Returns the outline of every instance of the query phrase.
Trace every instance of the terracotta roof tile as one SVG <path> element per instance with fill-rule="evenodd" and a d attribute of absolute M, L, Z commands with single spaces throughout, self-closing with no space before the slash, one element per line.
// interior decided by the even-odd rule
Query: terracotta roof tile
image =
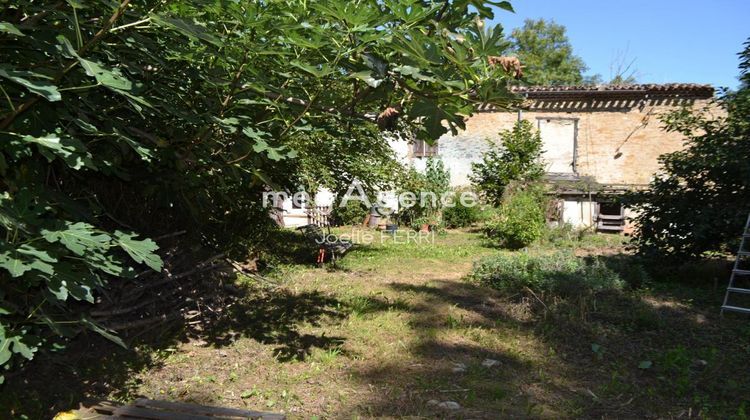
<path fill-rule="evenodd" d="M 518 94 L 526 94 L 529 96 L 558 94 L 563 95 L 575 94 L 578 95 L 619 94 L 638 93 L 646 94 L 650 93 L 669 94 L 686 94 L 709 97 L 713 96 L 715 90 L 711 85 L 705 84 L 681 83 L 669 83 L 665 84 L 645 84 L 611 85 L 549 86 L 515 86 L 511 88 L 511 91 Z"/>

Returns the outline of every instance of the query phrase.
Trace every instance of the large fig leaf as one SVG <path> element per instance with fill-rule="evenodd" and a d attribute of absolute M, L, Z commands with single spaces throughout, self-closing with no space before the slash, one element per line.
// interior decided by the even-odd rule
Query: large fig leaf
<path fill-rule="evenodd" d="M 135 238 L 138 234 L 115 231 L 115 239 L 119 246 L 129 254 L 136 262 L 145 264 L 156 271 L 160 271 L 163 263 L 160 257 L 153 252 L 158 249 L 158 245 L 150 239 L 140 240 L 136 240 Z"/>
<path fill-rule="evenodd" d="M 61 100 L 61 95 L 56 86 L 44 80 L 38 80 L 38 78 L 45 79 L 48 77 L 30 72 L 13 71 L 9 69 L 0 67 L 0 76 L 26 87 L 30 91 L 52 102 L 59 101 Z M 35 81 L 32 77 L 37 78 Z"/>
<path fill-rule="evenodd" d="M 209 33 L 201 26 L 193 24 L 181 19 L 153 14 L 150 20 L 160 26 L 173 29 L 192 39 L 205 41 L 218 47 L 222 47 L 223 43 L 219 38 Z"/>
<path fill-rule="evenodd" d="M 58 260 L 49 255 L 46 251 L 38 249 L 28 244 L 24 244 L 14 249 L 0 250 L 0 267 L 9 271 L 12 277 L 19 277 L 28 271 L 35 270 L 51 275 L 54 273 L 54 267 L 49 263 L 54 263 Z"/>
<path fill-rule="evenodd" d="M 77 170 L 83 167 L 87 167 L 91 169 L 97 169 L 92 159 L 92 157 L 83 143 L 76 139 L 68 136 L 61 137 L 56 134 L 49 134 L 39 137 L 35 137 L 30 135 L 22 136 L 21 140 L 28 143 L 32 143 L 36 144 L 40 147 L 40 151 L 48 160 L 52 161 L 55 156 L 59 157 L 70 167 Z"/>
<path fill-rule="evenodd" d="M 103 250 L 109 248 L 111 239 L 110 236 L 104 233 L 97 233 L 92 225 L 82 222 L 73 223 L 69 222 L 65 222 L 65 228 L 60 230 L 42 230 L 42 234 L 45 239 L 50 242 L 60 242 L 67 248 L 74 253 L 81 256 L 94 250 Z"/>

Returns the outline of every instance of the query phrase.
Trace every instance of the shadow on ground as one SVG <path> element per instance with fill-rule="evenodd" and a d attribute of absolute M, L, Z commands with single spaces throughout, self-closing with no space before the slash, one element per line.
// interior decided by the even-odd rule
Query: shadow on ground
<path fill-rule="evenodd" d="M 702 285 L 663 283 L 639 291 L 604 292 L 574 299 L 552 299 L 524 294 L 509 296 L 479 285 L 451 280 L 433 280 L 424 284 L 392 283 L 389 287 L 395 291 L 416 294 L 420 303 L 410 305 L 407 323 L 419 339 L 409 348 L 407 362 L 370 368 L 357 373 L 360 380 L 378 389 L 377 396 L 343 409 L 338 415 L 457 417 L 462 418 L 554 417 L 611 418 L 678 417 L 688 415 L 723 418 L 743 418 L 750 403 L 750 382 L 743 367 L 750 363 L 750 327 L 744 318 L 732 316 L 720 317 L 718 308 L 724 291 L 711 287 L 710 276 L 724 277 L 725 265 L 709 262 L 693 274 L 704 276 Z M 630 261 L 629 256 L 616 255 L 604 257 L 611 266 L 621 269 Z M 456 401 L 462 408 L 456 411 L 438 408 L 429 401 Z M 502 341 L 522 340 L 518 346 L 500 345 L 491 338 Z M 495 361 L 492 367 L 481 365 L 487 359 Z"/>
<path fill-rule="evenodd" d="M 66 348 L 58 352 L 41 352 L 19 372 L 7 376 L 0 397 L 0 418 L 25 415 L 29 418 L 49 418 L 55 413 L 77 407 L 82 402 L 103 399 L 110 395 L 124 401 L 134 398 L 139 385 L 137 373 L 161 367 L 165 357 L 174 352 L 180 343 L 191 342 L 195 345 L 220 348 L 229 345 L 241 337 L 248 337 L 261 343 L 274 346 L 275 357 L 281 361 L 304 359 L 315 348 L 326 350 L 340 347 L 345 339 L 340 337 L 301 333 L 302 326 L 318 325 L 345 317 L 352 310 L 347 304 L 317 291 L 295 293 L 275 285 L 260 277 L 244 276 L 239 282 L 236 270 L 220 260 L 213 263 L 211 270 L 202 270 L 151 289 L 148 283 L 162 280 L 160 276 L 108 290 L 107 303 L 119 311 L 118 301 L 137 297 L 130 305 L 138 306 L 138 310 L 122 313 L 104 324 L 123 326 L 117 333 L 129 347 L 124 349 L 92 332 L 82 333 L 70 340 L 60 341 Z M 307 264 L 313 261 L 313 250 L 299 234 L 281 230 L 274 246 L 284 250 L 273 261 L 259 263 L 260 268 L 281 262 Z M 195 262 L 205 260 L 206 253 L 180 255 L 181 262 L 168 267 L 171 274 L 198 269 Z M 377 302 L 372 301 L 371 310 L 378 310 Z M 142 322 L 150 318 L 157 322 Z"/>
<path fill-rule="evenodd" d="M 216 346 L 228 345 L 241 337 L 249 337 L 261 343 L 277 346 L 273 352 L 279 361 L 302 360 L 311 352 L 312 348 L 328 349 L 341 347 L 345 339 L 341 337 L 320 336 L 298 332 L 298 325 L 305 323 L 318 326 L 324 321 L 344 318 L 347 312 L 342 309 L 343 303 L 335 299 L 316 292 L 295 293 L 283 290 L 263 293 L 265 295 L 248 297 L 229 309 L 227 316 L 222 318 L 207 331 L 207 338 L 210 344 Z"/>
<path fill-rule="evenodd" d="M 494 290 L 466 282 L 438 279 L 422 284 L 395 282 L 389 285 L 394 291 L 415 296 L 418 303 L 410 303 L 407 322 L 417 339 L 406 350 L 409 354 L 402 362 L 374 367 L 357 372 L 358 380 L 376 387 L 378 396 L 336 413 L 336 418 L 360 415 L 379 417 L 415 416 L 420 417 L 500 418 L 511 418 L 558 414 L 556 406 L 561 398 L 573 399 L 577 396 L 571 391 L 556 385 L 550 385 L 551 389 L 541 389 L 539 383 L 546 381 L 533 360 L 507 346 L 498 346 L 495 337 L 508 338 L 507 330 L 533 331 L 533 323 L 518 320 L 524 316 L 515 308 L 505 304 L 504 297 Z M 457 411 L 444 410 L 434 403 L 457 402 L 462 408 Z"/>
<path fill-rule="evenodd" d="M 346 371 L 338 372 L 372 391 L 334 411 L 330 418 L 410 416 L 476 418 L 677 418 L 691 415 L 718 418 L 742 418 L 749 406 L 750 384 L 745 367 L 750 363 L 750 330 L 746 318 L 717 315 L 722 290 L 706 284 L 688 286 L 660 282 L 637 291 L 599 293 L 564 299 L 526 293 L 504 294 L 487 287 L 450 277 L 383 283 L 390 294 L 341 296 L 316 291 L 295 292 L 247 277 L 238 282 L 232 269 L 205 273 L 152 296 L 157 301 L 143 310 L 144 314 L 174 300 L 190 302 L 187 323 L 163 323 L 123 334 L 132 347 L 124 351 L 94 334 L 84 334 L 69 343 L 66 353 L 41 355 L 20 375 L 10 377 L 0 397 L 0 417 L 7 412 L 26 413 L 31 418 L 49 418 L 51 413 L 70 408 L 87 399 L 113 395 L 122 400 L 132 399 L 139 388 L 137 372 L 158 369 L 179 344 L 191 340 L 194 345 L 222 348 L 245 336 L 273 348 L 279 361 L 303 360 L 316 349 L 338 351 L 345 347 L 346 337 L 310 333 L 307 327 L 339 323 L 352 313 L 366 315 L 393 311 L 395 321 L 408 327 L 411 341 L 401 344 L 403 354 L 389 362 L 357 364 L 359 355 L 343 358 Z M 279 238 L 287 252 L 268 264 L 302 262 L 309 265 L 313 252 L 293 234 Z M 691 268 L 675 277 L 721 278 L 725 272 Z M 629 256 L 606 256 L 605 263 L 618 270 L 633 264 Z M 345 272 L 346 282 L 365 282 L 378 273 Z M 355 252 L 374 257 L 384 250 L 363 245 Z M 452 412 L 430 402 L 458 402 L 462 408 Z M 198 387 L 190 398 L 202 398 Z M 324 389 L 320 392 L 335 394 L 339 389 Z"/>

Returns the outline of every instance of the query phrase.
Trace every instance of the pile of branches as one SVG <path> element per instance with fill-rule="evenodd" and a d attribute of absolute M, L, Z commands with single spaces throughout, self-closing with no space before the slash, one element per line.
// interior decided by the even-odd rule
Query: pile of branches
<path fill-rule="evenodd" d="M 274 288 L 275 283 L 258 274 L 254 267 L 254 262 L 246 263 L 234 261 L 224 253 L 214 253 L 205 248 L 192 252 L 185 252 L 178 239 L 185 232 L 178 232 L 158 241 L 164 251 L 163 255 L 164 267 L 162 272 L 145 271 L 128 280 L 116 282 L 97 298 L 96 305 L 90 314 L 94 322 L 116 333 L 120 337 L 130 342 L 150 336 L 162 336 L 165 331 L 177 330 L 189 338 L 200 340 L 211 334 L 212 326 L 224 320 L 229 309 L 248 294 L 249 289 L 235 284 L 239 275 L 251 280 L 253 287 Z"/>

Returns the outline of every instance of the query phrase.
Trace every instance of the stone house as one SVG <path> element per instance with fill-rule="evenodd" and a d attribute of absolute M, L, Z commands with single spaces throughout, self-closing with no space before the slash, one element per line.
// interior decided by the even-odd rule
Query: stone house
<path fill-rule="evenodd" d="M 554 186 L 555 204 L 548 213 L 548 219 L 580 228 L 594 226 L 599 230 L 626 231 L 629 211 L 616 204 L 614 197 L 627 191 L 645 187 L 659 170 L 658 156 L 683 148 L 684 138 L 678 133 L 665 131 L 659 118 L 661 114 L 684 106 L 699 108 L 709 105 L 715 91 L 710 85 L 684 84 L 637 84 L 630 85 L 517 87 L 512 90 L 525 99 L 522 107 L 513 111 L 482 108 L 466 121 L 466 128 L 455 136 L 449 133 L 443 136 L 433 145 L 418 141 L 391 140 L 391 145 L 399 159 L 423 171 L 428 157 L 440 158 L 450 172 L 452 187 L 468 186 L 472 163 L 480 162 L 491 141 L 497 142 L 501 131 L 511 129 L 520 118 L 530 121 L 539 129 L 543 142 L 543 159 L 547 167 L 547 180 Z M 285 225 L 298 226 L 309 222 L 310 209 L 303 206 L 294 207 L 289 199 L 283 203 Z M 333 200 L 329 191 L 320 191 L 314 199 L 317 206 L 329 206 Z"/>
<path fill-rule="evenodd" d="M 678 133 L 664 131 L 659 115 L 682 106 L 697 108 L 708 106 L 715 90 L 709 85 L 685 84 L 639 84 L 635 85 L 520 87 L 514 88 L 515 93 L 525 98 L 523 109 L 513 111 L 482 109 L 466 121 L 466 129 L 456 135 L 446 134 L 433 146 L 422 143 L 393 142 L 393 146 L 401 158 L 421 169 L 429 156 L 439 157 L 450 171 L 452 186 L 468 186 L 472 163 L 480 161 L 491 141 L 499 141 L 499 131 L 510 129 L 519 118 L 532 122 L 540 131 L 544 146 L 543 158 L 547 168 L 547 179 L 555 186 L 556 204 L 548 216 L 576 227 L 596 226 L 600 230 L 622 231 L 626 226 L 627 210 L 614 203 L 613 197 L 626 191 L 645 187 L 659 170 L 658 156 L 683 148 L 684 138 Z"/>

